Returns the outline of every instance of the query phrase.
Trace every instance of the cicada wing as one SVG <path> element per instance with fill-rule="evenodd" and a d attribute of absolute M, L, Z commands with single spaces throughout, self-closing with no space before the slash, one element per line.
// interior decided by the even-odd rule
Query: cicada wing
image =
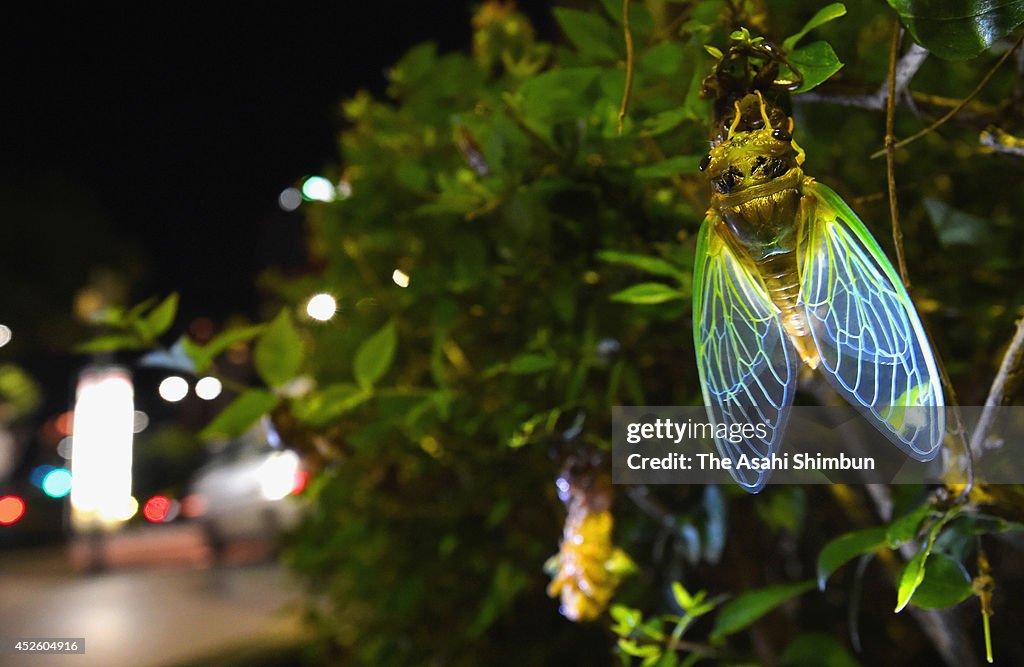
<path fill-rule="evenodd" d="M 744 454 L 748 459 L 770 456 L 777 452 L 793 400 L 796 383 L 795 352 L 788 343 L 776 309 L 759 277 L 743 266 L 717 231 L 718 218 L 710 216 L 704 222 L 698 239 L 694 281 L 694 335 L 697 361 L 705 404 L 716 433 L 715 442 L 720 455 L 733 461 L 732 477 L 747 490 L 756 494 L 765 484 L 771 471 L 734 467 Z M 736 431 L 747 425 L 766 425 L 766 437 L 736 435 Z"/>
<path fill-rule="evenodd" d="M 942 386 L 931 349 L 915 309 L 896 272 L 864 224 L 833 190 L 814 182 L 805 188 L 814 199 L 814 206 L 804 208 L 813 219 L 803 220 L 804 247 L 800 257 L 801 295 L 811 333 L 821 359 L 820 369 L 837 391 L 908 455 L 923 462 L 933 459 L 939 451 L 946 431 Z"/>

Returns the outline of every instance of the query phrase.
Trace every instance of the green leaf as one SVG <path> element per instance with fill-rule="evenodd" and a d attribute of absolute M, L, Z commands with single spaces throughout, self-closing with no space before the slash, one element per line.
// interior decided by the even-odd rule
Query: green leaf
<path fill-rule="evenodd" d="M 645 120 L 643 124 L 645 130 L 650 134 L 655 136 L 674 129 L 687 120 L 692 120 L 693 112 L 681 106 L 663 111 Z"/>
<path fill-rule="evenodd" d="M 924 579 L 926 562 L 930 553 L 930 545 L 927 545 L 917 552 L 905 566 L 901 574 L 898 586 L 897 604 L 895 609 L 897 613 L 906 607 L 914 593 Z"/>
<path fill-rule="evenodd" d="M 824 634 L 811 633 L 799 636 L 788 645 L 781 658 L 781 667 L 858 667 L 858 663 L 848 652 L 845 647 L 834 639 Z"/>
<path fill-rule="evenodd" d="M 816 28 L 829 22 L 845 15 L 847 10 L 844 4 L 840 3 L 832 3 L 822 8 L 796 33 L 785 39 L 783 43 L 783 49 L 788 52 L 793 50 L 796 45 L 807 33 Z"/>
<path fill-rule="evenodd" d="M 637 178 L 645 179 L 666 178 L 686 174 L 694 174 L 699 172 L 699 164 L 703 155 L 685 155 L 667 159 L 663 161 L 636 169 L 634 173 Z"/>
<path fill-rule="evenodd" d="M 672 582 L 672 590 L 676 603 L 684 610 L 688 610 L 697 604 L 694 599 L 680 582 Z"/>
<path fill-rule="evenodd" d="M 517 356 L 510 361 L 506 369 L 508 373 L 516 375 L 526 375 L 548 370 L 555 365 L 555 361 L 551 356 L 534 353 L 524 353 Z"/>
<path fill-rule="evenodd" d="M 220 437 L 235 438 L 246 432 L 260 417 L 274 409 L 279 401 L 278 397 L 266 390 L 260 389 L 249 389 L 238 396 L 200 432 L 199 437 L 205 439 Z"/>
<path fill-rule="evenodd" d="M 623 37 L 612 25 L 599 15 L 591 12 L 565 8 L 555 8 L 553 12 L 556 20 L 564 33 L 577 48 L 581 55 L 587 56 L 593 59 L 616 60 L 620 57 L 619 46 L 623 44 Z"/>
<path fill-rule="evenodd" d="M 984 218 L 972 215 L 954 208 L 942 201 L 932 198 L 923 198 L 923 205 L 938 235 L 940 242 L 945 246 L 960 244 L 977 244 L 986 238 L 989 224 Z"/>
<path fill-rule="evenodd" d="M 183 350 L 192 360 L 195 366 L 195 373 L 202 373 L 220 354 L 233 345 L 249 340 L 261 334 L 266 328 L 265 323 L 251 326 L 236 328 L 220 333 L 204 345 L 200 345 L 187 338 L 181 340 Z"/>
<path fill-rule="evenodd" d="M 679 290 L 660 283 L 649 282 L 635 285 L 615 293 L 610 297 L 613 301 L 636 304 L 656 304 L 683 298 L 683 294 Z"/>
<path fill-rule="evenodd" d="M 140 339 L 139 335 L 133 334 L 111 334 L 97 337 L 78 345 L 74 347 L 74 352 L 85 353 L 107 352 L 121 350 L 131 350 L 144 349 L 150 346 L 148 343 Z"/>
<path fill-rule="evenodd" d="M 598 259 L 610 263 L 630 266 L 652 274 L 675 278 L 682 280 L 689 278 L 686 271 L 661 258 L 612 250 L 605 250 L 597 254 Z"/>
<path fill-rule="evenodd" d="M 301 336 L 294 326 L 288 309 L 284 308 L 267 327 L 257 342 L 254 351 L 254 362 L 257 372 L 270 387 L 279 387 L 284 385 L 296 376 L 302 363 L 304 352 Z"/>
<path fill-rule="evenodd" d="M 649 644 L 641 646 L 632 640 L 626 639 L 619 639 L 618 646 L 623 652 L 630 656 L 644 658 L 661 655 L 661 650 L 658 646 Z"/>
<path fill-rule="evenodd" d="M 527 79 L 520 88 L 522 114 L 539 129 L 561 121 L 573 120 L 587 116 L 592 107 L 591 97 L 586 93 L 604 70 L 597 67 L 581 67 L 552 70 Z M 550 127 L 546 131 L 550 135 Z"/>
<path fill-rule="evenodd" d="M 916 536 L 924 519 L 931 513 L 931 507 L 925 503 L 908 513 L 892 521 L 889 525 L 886 535 L 886 540 L 890 548 L 895 548 L 912 539 Z"/>
<path fill-rule="evenodd" d="M 393 320 L 360 344 L 355 356 L 353 370 L 354 376 L 359 386 L 365 389 L 370 389 L 389 369 L 394 357 L 397 345 L 397 329 Z"/>
<path fill-rule="evenodd" d="M 888 0 L 889 5 L 896 11 L 902 23 L 916 42 L 942 59 L 959 60 L 972 58 L 989 48 L 995 42 L 1010 34 L 1024 22 L 1024 0 L 948 0 L 941 2 L 930 0 Z"/>
<path fill-rule="evenodd" d="M 144 320 L 144 328 L 151 339 L 156 339 L 170 328 L 177 313 L 179 302 L 179 295 L 176 293 L 172 293 L 147 315 Z"/>
<path fill-rule="evenodd" d="M 339 383 L 330 385 L 292 402 L 292 410 L 296 418 L 312 428 L 321 428 L 329 424 L 367 400 L 372 396 L 372 392 L 351 383 Z"/>
<path fill-rule="evenodd" d="M 829 43 L 822 41 L 818 41 L 798 49 L 789 54 L 788 59 L 795 69 L 800 72 L 803 78 L 802 84 L 796 89 L 797 93 L 809 91 L 824 82 L 843 67 L 843 63 L 839 59 Z"/>
<path fill-rule="evenodd" d="M 642 620 L 642 613 L 638 610 L 626 606 L 621 604 L 613 604 L 609 611 L 612 618 L 616 621 L 635 628 Z"/>
<path fill-rule="evenodd" d="M 792 584 L 770 586 L 744 593 L 724 604 L 715 619 L 715 624 L 710 637 L 714 642 L 744 629 L 775 608 L 813 588 L 815 583 L 809 580 Z"/>
<path fill-rule="evenodd" d="M 845 563 L 861 555 L 887 545 L 887 526 L 878 526 L 844 534 L 830 541 L 820 552 L 817 563 L 818 588 L 824 592 L 828 577 Z"/>
<path fill-rule="evenodd" d="M 923 579 L 912 595 L 910 602 L 916 606 L 931 609 L 951 607 L 970 597 L 973 593 L 971 578 L 967 571 L 961 563 L 941 552 L 933 552 L 926 562 Z"/>

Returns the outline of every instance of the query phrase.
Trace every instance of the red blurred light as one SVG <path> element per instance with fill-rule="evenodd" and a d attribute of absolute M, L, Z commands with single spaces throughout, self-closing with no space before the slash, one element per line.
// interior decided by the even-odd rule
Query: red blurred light
<path fill-rule="evenodd" d="M 164 521 L 170 509 L 171 505 L 170 499 L 164 496 L 158 495 L 147 500 L 143 508 L 143 514 L 146 519 L 155 523 L 160 523 Z"/>
<path fill-rule="evenodd" d="M 181 513 L 187 518 L 195 518 L 203 515 L 206 510 L 206 502 L 204 497 L 198 494 L 192 494 L 185 497 L 182 502 Z"/>
<path fill-rule="evenodd" d="M 298 470 L 295 475 L 295 482 L 290 494 L 295 495 L 301 493 L 308 483 L 309 475 L 308 471 L 302 470 Z"/>
<path fill-rule="evenodd" d="M 0 525 L 11 525 L 21 519 L 25 512 L 25 503 L 20 497 L 8 495 L 0 498 Z"/>
<path fill-rule="evenodd" d="M 55 426 L 58 432 L 63 436 L 72 436 L 74 416 L 72 411 L 67 411 L 55 418 Z"/>

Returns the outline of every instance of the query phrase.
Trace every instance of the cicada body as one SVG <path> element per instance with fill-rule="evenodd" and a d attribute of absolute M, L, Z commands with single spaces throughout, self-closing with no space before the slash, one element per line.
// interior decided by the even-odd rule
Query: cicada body
<path fill-rule="evenodd" d="M 778 452 L 794 396 L 800 363 L 821 372 L 836 390 L 907 455 L 922 462 L 933 459 L 940 450 L 945 430 L 943 393 L 933 354 L 915 309 L 895 270 L 863 223 L 835 192 L 802 173 L 803 152 L 792 138 L 792 121 L 776 108 L 769 109 L 759 91 L 735 102 L 735 112 L 724 140 L 715 145 L 700 166 L 711 184 L 711 205 L 699 234 L 695 261 L 693 313 L 696 354 L 704 400 L 711 420 L 716 424 L 767 424 L 766 438 L 751 437 L 738 444 L 720 438 L 715 442 L 720 454 L 729 459 L 770 457 Z M 731 471 L 736 481 L 751 493 L 761 491 L 771 471 L 732 467 Z"/>

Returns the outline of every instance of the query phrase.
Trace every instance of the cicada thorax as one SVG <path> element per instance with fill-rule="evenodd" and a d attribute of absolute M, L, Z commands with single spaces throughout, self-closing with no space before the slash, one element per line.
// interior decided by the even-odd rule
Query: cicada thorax
<path fill-rule="evenodd" d="M 800 221 L 809 218 L 806 208 L 814 205 L 803 189 L 806 179 L 802 171 L 803 153 L 792 137 L 793 122 L 779 107 L 766 101 L 759 90 L 734 103 L 732 115 L 725 116 L 729 124 L 724 140 L 716 144 L 713 130 L 712 149 L 700 165 L 711 186 L 710 213 L 720 226 L 719 233 L 736 255 L 761 277 L 768 295 L 779 310 L 786 331 L 803 360 L 814 369 L 819 361 L 804 312 L 799 303 L 800 281 L 797 258 L 801 238 Z"/>

